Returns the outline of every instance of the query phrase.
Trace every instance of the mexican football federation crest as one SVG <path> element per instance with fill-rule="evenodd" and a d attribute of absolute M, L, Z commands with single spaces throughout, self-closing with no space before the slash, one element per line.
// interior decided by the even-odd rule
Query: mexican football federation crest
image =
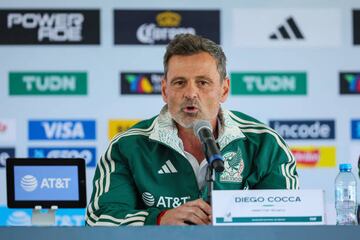
<path fill-rule="evenodd" d="M 242 173 L 244 169 L 244 160 L 243 162 L 241 151 L 240 153 L 240 150 L 236 152 L 229 152 L 225 154 L 224 153 L 223 159 L 224 157 L 224 171 L 221 173 L 220 178 L 220 182 L 224 182 L 241 183 L 243 178 Z"/>

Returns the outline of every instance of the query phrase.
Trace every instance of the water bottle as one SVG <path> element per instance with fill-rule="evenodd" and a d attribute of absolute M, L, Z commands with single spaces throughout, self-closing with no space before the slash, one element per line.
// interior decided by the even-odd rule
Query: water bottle
<path fill-rule="evenodd" d="M 335 199 L 336 217 L 336 221 L 337 225 L 356 225 L 357 223 L 356 210 L 357 206 L 356 193 L 356 180 L 355 176 L 351 172 L 352 168 L 351 164 L 340 164 L 339 168 L 340 171 L 336 178 L 335 183 Z"/>

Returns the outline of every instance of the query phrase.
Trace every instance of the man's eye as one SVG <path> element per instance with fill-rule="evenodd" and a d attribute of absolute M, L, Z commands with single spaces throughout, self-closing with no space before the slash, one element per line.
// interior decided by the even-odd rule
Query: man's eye
<path fill-rule="evenodd" d="M 172 85 L 176 86 L 180 86 L 184 85 L 184 81 L 176 81 L 172 83 L 174 84 Z"/>
<path fill-rule="evenodd" d="M 199 85 L 203 86 L 208 85 L 208 82 L 206 81 L 199 81 Z"/>

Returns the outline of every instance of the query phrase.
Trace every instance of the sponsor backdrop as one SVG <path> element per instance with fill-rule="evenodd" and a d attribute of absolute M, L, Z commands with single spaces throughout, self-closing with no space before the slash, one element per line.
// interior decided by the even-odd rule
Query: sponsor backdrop
<path fill-rule="evenodd" d="M 357 163 L 360 153 L 360 6 L 359 0 L 319 1 L 303 0 L 292 1 L 276 0 L 266 3 L 260 0 L 196 1 L 185 0 L 179 1 L 152 0 L 125 1 L 73 0 L 64 6 L 63 1 L 33 0 L 31 4 L 23 0 L 1 0 L 0 5 L 0 135 L 0 225 L 29 225 L 30 209 L 6 209 L 5 166 L 7 157 L 82 157 L 86 160 L 87 172 L 87 195 L 89 199 L 92 189 L 91 183 L 97 161 L 112 137 L 126 130 L 140 120 L 148 118 L 158 113 L 163 104 L 161 96 L 162 60 L 166 45 L 177 33 L 189 33 L 203 35 L 222 45 L 228 58 L 228 73 L 231 80 L 231 94 L 224 107 L 249 114 L 268 124 L 286 139 L 297 159 L 301 189 L 325 189 L 328 211 L 333 211 L 334 193 L 334 181 L 339 163 L 348 162 L 354 165 L 354 173 L 358 175 Z M 57 225 L 84 225 L 83 210 L 65 210 L 58 213 Z"/>

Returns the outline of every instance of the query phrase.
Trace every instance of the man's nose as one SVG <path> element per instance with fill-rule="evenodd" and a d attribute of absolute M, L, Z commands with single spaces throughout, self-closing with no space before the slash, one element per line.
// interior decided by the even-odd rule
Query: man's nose
<path fill-rule="evenodd" d="M 198 96 L 198 89 L 195 83 L 193 82 L 188 82 L 188 83 L 185 89 L 184 93 L 184 97 L 189 98 L 191 99 L 199 97 Z"/>

